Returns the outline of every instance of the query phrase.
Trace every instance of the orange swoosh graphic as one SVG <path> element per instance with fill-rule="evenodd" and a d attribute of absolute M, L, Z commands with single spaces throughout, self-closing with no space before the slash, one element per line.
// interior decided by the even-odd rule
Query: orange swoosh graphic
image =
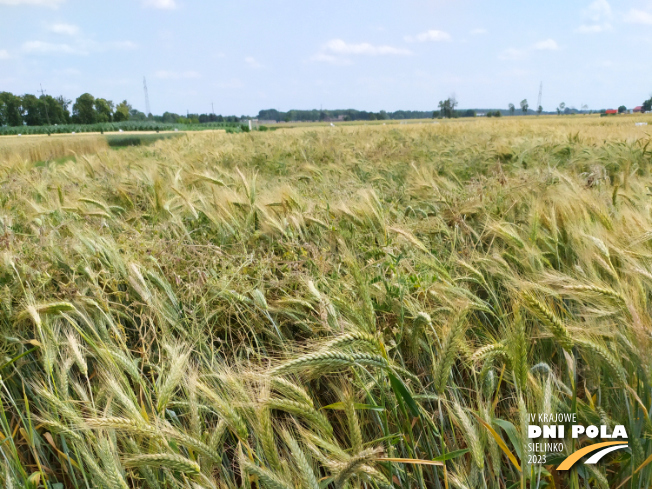
<path fill-rule="evenodd" d="M 568 470 L 581 458 L 588 454 L 598 450 L 605 447 L 616 445 L 626 445 L 628 442 L 619 441 L 617 442 L 606 442 L 594 444 L 583 448 L 575 452 L 569 456 L 557 467 L 557 471 L 561 471 Z"/>

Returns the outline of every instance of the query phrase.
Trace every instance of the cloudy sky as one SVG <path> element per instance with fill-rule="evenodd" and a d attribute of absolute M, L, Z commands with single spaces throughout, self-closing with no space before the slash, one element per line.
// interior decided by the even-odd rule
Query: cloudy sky
<path fill-rule="evenodd" d="M 35 93 L 41 84 L 48 93 L 73 99 L 85 91 L 117 102 L 126 99 L 135 107 L 144 110 L 142 79 L 147 76 L 152 112 L 210 112 L 212 102 L 218 114 L 255 114 L 262 108 L 355 108 L 363 110 L 431 109 L 454 92 L 462 107 L 503 108 L 526 97 L 534 107 L 542 81 L 544 110 L 553 110 L 561 102 L 579 108 L 585 104 L 594 109 L 638 105 L 652 93 L 652 65 L 648 59 L 652 44 L 652 0 L 539 1 L 497 0 L 369 0 L 365 1 L 247 0 L 229 1 L 197 0 L 0 0 L 0 91 Z"/>

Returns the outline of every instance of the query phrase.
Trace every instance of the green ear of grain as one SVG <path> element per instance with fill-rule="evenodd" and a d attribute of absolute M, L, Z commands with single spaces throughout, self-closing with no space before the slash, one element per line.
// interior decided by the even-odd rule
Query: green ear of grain
<path fill-rule="evenodd" d="M 607 347 L 594 340 L 586 339 L 576 339 L 575 342 L 579 347 L 591 352 L 595 354 L 603 360 L 616 375 L 618 381 L 621 386 L 627 385 L 627 381 L 625 369 L 617 359 L 607 348 Z"/>
<path fill-rule="evenodd" d="M 201 470 L 199 464 L 182 456 L 169 453 L 158 453 L 156 454 L 149 454 L 139 455 L 128 458 L 123 461 L 125 467 L 136 468 L 143 466 L 166 468 L 170 470 L 191 475 L 195 474 L 199 474 Z"/>
<path fill-rule="evenodd" d="M 498 445 L 499 447 L 508 458 L 517 470 L 521 473 L 521 467 L 515 455 L 511 452 L 502 438 L 487 422 L 474 413 L 480 424 L 481 424 L 487 429 Z"/>
<path fill-rule="evenodd" d="M 525 304 L 530 310 L 551 332 L 561 347 L 568 352 L 572 352 L 573 341 L 566 327 L 560 319 L 545 304 L 540 301 L 529 291 L 523 291 L 522 296 Z"/>
<path fill-rule="evenodd" d="M 53 302 L 55 303 L 41 304 L 31 306 L 26 310 L 20 313 L 16 319 L 19 321 L 26 319 L 30 317 L 35 318 L 39 315 L 54 315 L 64 312 L 75 311 L 75 306 L 68 302 Z"/>
<path fill-rule="evenodd" d="M 273 472 L 263 467 L 261 467 L 247 460 L 242 461 L 246 473 L 253 475 L 257 478 L 263 487 L 270 489 L 294 489 L 293 487 L 282 480 Z"/>

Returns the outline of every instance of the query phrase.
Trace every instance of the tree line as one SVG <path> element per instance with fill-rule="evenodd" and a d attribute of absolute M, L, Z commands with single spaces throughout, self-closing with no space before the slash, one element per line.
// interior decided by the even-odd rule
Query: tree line
<path fill-rule="evenodd" d="M 117 104 L 110 100 L 95 97 L 89 93 L 85 93 L 79 96 L 74 102 L 62 96 L 56 97 L 44 94 L 37 96 L 31 94 L 17 95 L 7 92 L 0 92 L 0 126 L 43 126 L 73 124 L 92 124 L 131 121 L 143 121 L 190 124 L 224 122 L 231 122 L 236 123 L 246 119 L 246 116 L 225 116 L 213 114 L 188 114 L 184 116 L 166 111 L 161 117 L 144 113 L 135 109 L 125 100 Z"/>
<path fill-rule="evenodd" d="M 75 124 L 90 124 L 106 122 L 120 122 L 130 119 L 132 108 L 125 100 L 116 106 L 112 101 L 101 98 L 96 98 L 90 94 L 86 93 L 77 98 L 74 103 L 63 96 L 55 97 L 44 94 L 38 97 L 32 94 L 16 95 L 9 92 L 0 92 L 0 126 L 20 126 L 24 125 L 33 126 Z M 72 113 L 70 109 L 72 105 Z"/>
<path fill-rule="evenodd" d="M 16 95 L 9 92 L 0 92 L 0 126 L 37 126 L 75 124 L 91 124 L 129 121 L 146 121 L 166 123 L 196 124 L 211 123 L 236 123 L 248 120 L 247 116 L 225 116 L 205 113 L 181 115 L 167 111 L 160 116 L 144 113 L 135 109 L 125 100 L 117 104 L 110 100 L 95 97 L 89 93 L 82 94 L 74 102 L 62 96 L 55 97 L 44 94 L 37 96 L 32 94 Z M 370 112 L 351 109 L 327 110 L 290 110 L 285 112 L 274 109 L 260 110 L 257 117 L 260 121 L 309 122 L 342 120 L 348 121 L 402 120 L 411 119 L 473 117 L 477 115 L 474 109 L 456 110 L 458 103 L 454 96 L 439 102 L 437 111 L 413 111 L 407 110 Z M 558 115 L 577 113 L 577 109 L 567 107 L 562 101 L 556 109 Z M 520 112 L 524 115 L 531 113 L 527 99 L 520 101 Z M 652 97 L 643 103 L 643 112 L 652 111 Z M 485 112 L 488 117 L 500 117 L 503 111 L 497 110 Z M 509 103 L 508 108 L 509 115 L 516 115 L 516 105 Z M 544 109 L 539 105 L 535 113 L 542 114 Z M 623 112 L 627 109 L 622 105 L 617 111 Z M 583 106 L 581 111 L 585 111 L 589 107 Z"/>
<path fill-rule="evenodd" d="M 314 109 L 310 110 L 290 110 L 285 112 L 274 109 L 260 110 L 257 117 L 259 121 L 292 122 L 311 122 L 340 120 L 347 121 L 366 121 L 385 120 L 420 119 L 432 117 L 433 111 L 412 111 L 400 110 L 392 112 L 388 112 L 384 110 L 377 112 L 370 112 L 351 109 L 321 110 Z"/>

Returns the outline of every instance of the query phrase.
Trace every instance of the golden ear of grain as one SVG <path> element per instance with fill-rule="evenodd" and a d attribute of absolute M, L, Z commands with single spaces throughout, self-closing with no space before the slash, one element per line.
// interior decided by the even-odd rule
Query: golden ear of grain
<path fill-rule="evenodd" d="M 412 244 L 417 248 L 425 253 L 429 253 L 429 251 L 425 245 L 417 238 L 413 234 L 408 231 L 395 227 L 387 227 L 388 230 L 400 235 Z"/>

